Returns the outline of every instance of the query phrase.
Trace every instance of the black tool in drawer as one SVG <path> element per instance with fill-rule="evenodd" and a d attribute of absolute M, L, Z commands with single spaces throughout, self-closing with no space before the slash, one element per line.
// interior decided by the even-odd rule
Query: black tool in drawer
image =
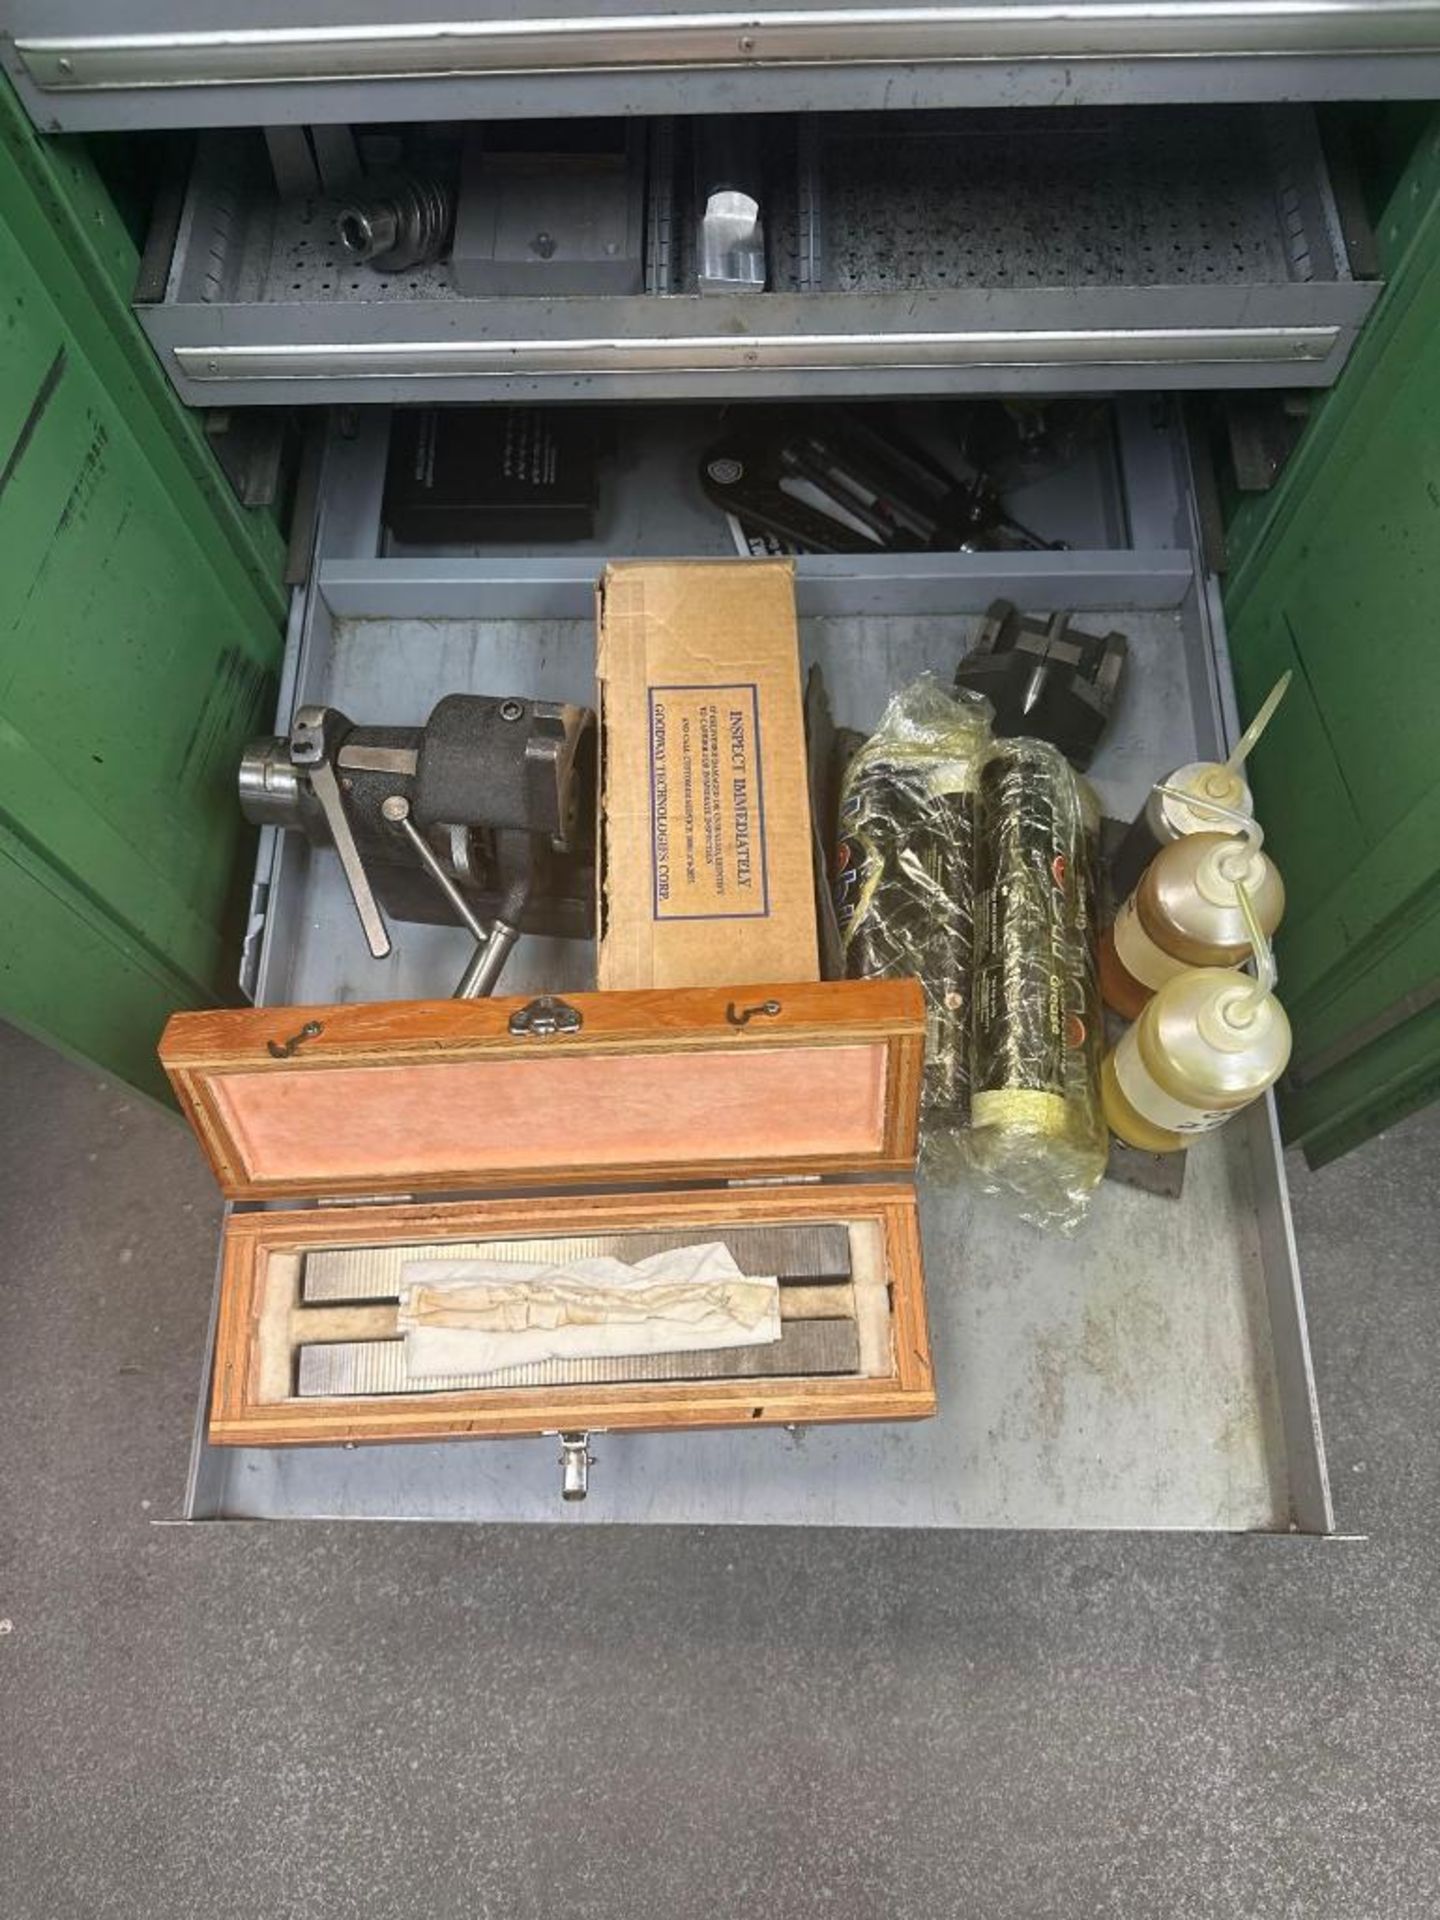
<path fill-rule="evenodd" d="M 425 408 L 398 410 L 393 423 L 385 487 L 384 522 L 392 537 L 410 545 L 579 540 L 593 531 L 597 486 L 597 429 L 593 415 L 575 411 L 510 406 L 499 408 Z"/>
<path fill-rule="evenodd" d="M 594 932 L 594 714 L 586 708 L 550 702 L 452 693 L 437 703 L 424 727 L 358 727 L 335 707 L 314 705 L 297 709 L 289 738 L 260 738 L 245 750 L 238 778 L 242 809 L 251 822 L 294 830 L 338 855 L 372 957 L 383 959 L 392 951 L 381 908 L 402 920 L 466 926 L 478 943 L 455 991 L 459 998 L 492 994 L 509 954 L 522 932 L 585 940 Z"/>

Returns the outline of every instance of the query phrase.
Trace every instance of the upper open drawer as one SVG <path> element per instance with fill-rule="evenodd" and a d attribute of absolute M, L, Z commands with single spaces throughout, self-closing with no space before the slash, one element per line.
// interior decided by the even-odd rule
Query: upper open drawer
<path fill-rule="evenodd" d="M 542 167 L 484 176 L 466 151 L 501 134 L 436 126 L 392 139 L 390 166 L 457 195 L 466 239 L 421 265 L 383 272 L 346 254 L 337 219 L 347 196 L 306 186 L 306 160 L 288 171 L 258 131 L 202 136 L 188 186 L 154 224 L 138 294 L 139 317 L 184 399 L 203 406 L 257 402 L 726 397 L 1326 384 L 1336 377 L 1378 285 L 1359 277 L 1368 240 L 1336 194 L 1310 108 L 1212 108 L 1044 113 L 819 115 L 728 123 L 760 207 L 764 249 L 752 257 L 763 292 L 701 272 L 700 213 L 714 123 L 654 121 L 612 168 L 608 202 L 581 215 Z M 575 133 L 559 123 L 553 138 L 573 159 Z M 521 143 L 542 151 L 545 131 L 527 128 Z"/>
<path fill-rule="evenodd" d="M 496 0 L 471 0 L 460 14 L 426 0 L 392 0 L 382 9 L 361 1 L 199 0 L 169 15 L 142 0 L 107 0 L 102 23 L 84 0 L 4 0 L 7 61 L 37 122 L 68 129 L 289 123 L 713 110 L 742 100 L 753 111 L 912 106 L 1402 97 L 1429 98 L 1440 92 L 1440 5 L 1420 0 L 1069 0 L 1066 5 L 1009 0 L 918 7 L 898 1 L 735 9 L 729 0 L 700 0 L 677 13 L 659 0 L 537 0 L 520 13 Z"/>

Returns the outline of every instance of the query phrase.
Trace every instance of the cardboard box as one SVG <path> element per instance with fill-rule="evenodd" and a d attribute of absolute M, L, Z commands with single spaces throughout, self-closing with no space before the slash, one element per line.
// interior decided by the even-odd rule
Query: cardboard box
<path fill-rule="evenodd" d="M 809 795 L 792 568 L 789 562 L 739 561 L 624 563 L 608 566 L 599 588 L 597 665 L 602 753 L 599 980 L 601 989 L 813 981 L 819 978 Z"/>

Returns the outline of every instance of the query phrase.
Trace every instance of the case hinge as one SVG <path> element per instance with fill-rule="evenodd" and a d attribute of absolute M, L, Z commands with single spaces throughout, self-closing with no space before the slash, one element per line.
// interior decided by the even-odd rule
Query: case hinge
<path fill-rule="evenodd" d="M 360 1195 L 317 1196 L 315 1202 L 317 1206 L 355 1209 L 385 1205 L 413 1203 L 416 1197 L 412 1192 L 389 1192 L 383 1193 Z"/>
<path fill-rule="evenodd" d="M 543 995 L 530 1001 L 510 1015 L 509 1032 L 516 1036 L 542 1037 L 579 1031 L 583 1023 L 583 1016 L 574 1006 L 555 996 Z"/>
<path fill-rule="evenodd" d="M 726 1182 L 727 1187 L 741 1188 L 791 1186 L 820 1184 L 822 1177 L 819 1173 L 788 1173 L 771 1175 L 730 1178 Z"/>

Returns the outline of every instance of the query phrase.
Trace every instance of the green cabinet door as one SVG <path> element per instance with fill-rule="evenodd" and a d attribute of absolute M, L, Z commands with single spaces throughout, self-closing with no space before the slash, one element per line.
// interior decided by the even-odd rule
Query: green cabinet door
<path fill-rule="evenodd" d="M 239 508 L 205 445 L 198 423 L 179 407 L 128 312 L 136 253 L 79 143 L 39 140 L 0 75 L 0 1014 L 147 1091 L 164 1092 L 153 1043 L 171 1010 L 233 999 L 238 902 L 247 855 L 233 799 L 233 772 L 242 738 L 271 719 L 284 609 L 280 540 L 272 524 Z"/>
<path fill-rule="evenodd" d="M 1235 530 L 1246 542 L 1225 598 L 1241 710 L 1249 717 L 1282 670 L 1294 668 L 1292 688 L 1250 768 L 1258 813 L 1286 880 L 1289 904 L 1278 944 L 1282 996 L 1296 1032 L 1293 1066 L 1279 1096 L 1284 1132 L 1320 1165 L 1440 1093 L 1440 127 L 1427 128 L 1378 226 L 1387 288 L 1337 386 L 1322 402 L 1262 517 Z"/>

